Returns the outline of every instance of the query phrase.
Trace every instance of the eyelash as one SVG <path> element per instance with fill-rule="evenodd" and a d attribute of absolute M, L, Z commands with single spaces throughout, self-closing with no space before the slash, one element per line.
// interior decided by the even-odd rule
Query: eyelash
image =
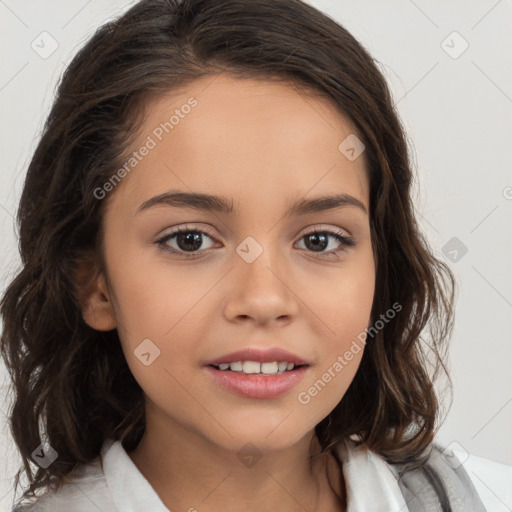
<path fill-rule="evenodd" d="M 163 236 L 155 242 L 159 249 L 167 253 L 177 254 L 181 257 L 188 258 L 196 258 L 199 253 L 204 251 L 189 252 L 190 253 L 172 248 L 167 245 L 167 242 L 181 233 L 198 233 L 202 235 L 206 235 L 214 241 L 215 241 L 215 237 L 207 230 L 202 230 L 186 227 L 184 228 L 178 228 L 174 231 Z M 300 239 L 302 240 L 303 238 L 313 234 L 325 234 L 332 237 L 342 244 L 340 248 L 325 252 L 319 252 L 320 257 L 324 257 L 324 255 L 334 256 L 340 252 L 344 252 L 349 248 L 355 246 L 355 241 L 350 237 L 346 235 L 340 230 L 339 231 L 316 229 L 303 234 Z M 313 253 L 315 251 L 309 251 Z"/>

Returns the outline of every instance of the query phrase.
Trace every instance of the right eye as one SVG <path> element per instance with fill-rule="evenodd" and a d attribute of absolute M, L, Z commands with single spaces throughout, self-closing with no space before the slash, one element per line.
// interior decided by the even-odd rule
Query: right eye
<path fill-rule="evenodd" d="M 212 240 L 214 240 L 213 236 L 206 231 L 190 228 L 187 226 L 184 228 L 178 228 L 172 232 L 165 235 L 155 242 L 161 250 L 174 254 L 186 257 L 192 257 L 203 251 L 197 251 L 203 243 L 203 238 L 206 237 Z M 175 245 L 174 247 L 169 243 L 173 241 Z"/>

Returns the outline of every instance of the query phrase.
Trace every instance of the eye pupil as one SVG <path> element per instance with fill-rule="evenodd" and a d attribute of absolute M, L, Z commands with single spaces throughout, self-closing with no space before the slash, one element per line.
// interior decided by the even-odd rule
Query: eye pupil
<path fill-rule="evenodd" d="M 196 232 L 188 232 L 184 233 L 179 233 L 176 237 L 177 243 L 181 250 L 189 250 L 193 251 L 199 249 L 202 243 L 202 237 L 200 233 Z M 192 244 L 192 247 L 187 247 L 188 242 Z M 182 245 L 184 241 L 185 245 Z"/>
<path fill-rule="evenodd" d="M 325 234 L 321 233 L 314 233 L 306 236 L 306 241 L 311 240 L 313 241 L 312 245 L 306 242 L 306 246 L 311 245 L 312 250 L 316 252 L 322 251 L 326 247 L 328 242 L 328 238 Z M 309 246 L 308 249 L 310 248 Z"/>

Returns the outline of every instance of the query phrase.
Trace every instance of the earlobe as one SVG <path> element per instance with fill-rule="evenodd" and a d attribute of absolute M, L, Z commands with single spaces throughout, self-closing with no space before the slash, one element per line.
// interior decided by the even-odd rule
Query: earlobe
<path fill-rule="evenodd" d="M 84 321 L 91 327 L 100 331 L 106 331 L 114 329 L 117 326 L 109 293 L 106 284 L 104 274 L 97 275 L 96 281 L 91 288 L 85 302 L 82 313 Z"/>
<path fill-rule="evenodd" d="M 94 329 L 101 331 L 108 331 L 117 327 L 115 316 L 110 294 L 107 285 L 104 272 L 100 271 L 91 255 L 86 255 L 78 264 L 76 269 L 75 280 L 77 288 L 77 294 L 85 323 Z"/>

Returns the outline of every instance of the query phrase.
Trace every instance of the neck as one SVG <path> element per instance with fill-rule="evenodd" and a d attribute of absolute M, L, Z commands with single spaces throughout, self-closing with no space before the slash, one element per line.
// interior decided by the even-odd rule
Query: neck
<path fill-rule="evenodd" d="M 147 423 L 145 433 L 136 449 L 128 454 L 139 470 L 152 486 L 168 509 L 207 512 L 222 510 L 228 512 L 241 510 L 262 512 L 275 510 L 277 502 L 282 512 L 299 512 L 321 510 L 327 512 L 345 510 L 345 494 L 342 482 L 342 472 L 330 453 L 320 453 L 320 444 L 314 432 L 310 432 L 297 443 L 280 451 L 254 455 L 228 451 L 204 438 L 175 424 L 170 428 L 163 429 Z"/>

